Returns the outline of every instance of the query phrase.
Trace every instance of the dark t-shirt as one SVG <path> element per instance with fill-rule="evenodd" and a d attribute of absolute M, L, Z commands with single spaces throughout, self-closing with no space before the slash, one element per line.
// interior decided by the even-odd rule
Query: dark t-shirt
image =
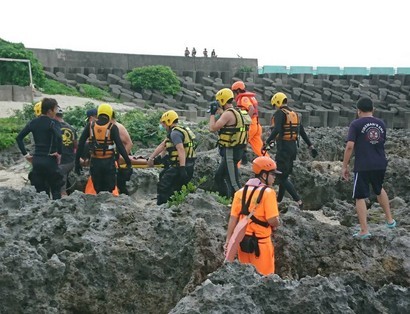
<path fill-rule="evenodd" d="M 75 130 L 72 126 L 65 122 L 60 122 L 61 127 L 62 137 L 63 146 L 61 164 L 64 164 L 74 162 L 75 160 L 74 144 L 77 139 L 77 135 Z"/>
<path fill-rule="evenodd" d="M 384 145 L 386 138 L 386 128 L 383 121 L 374 117 L 364 117 L 354 120 L 350 125 L 347 140 L 355 143 L 354 148 L 355 159 L 354 166 L 354 171 L 385 170 L 387 166 L 387 159 L 385 154 Z"/>

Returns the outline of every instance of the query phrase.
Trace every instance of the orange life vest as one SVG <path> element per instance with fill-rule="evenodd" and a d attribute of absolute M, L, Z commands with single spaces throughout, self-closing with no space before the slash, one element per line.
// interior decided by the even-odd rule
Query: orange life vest
<path fill-rule="evenodd" d="M 115 145 L 111 137 L 111 130 L 114 125 L 110 122 L 104 125 L 98 125 L 95 121 L 91 123 L 90 132 L 90 136 L 89 140 L 91 157 L 96 158 L 104 159 L 113 157 L 115 152 Z"/>
<path fill-rule="evenodd" d="M 281 139 L 287 141 L 297 141 L 299 133 L 300 123 L 300 119 L 299 115 L 295 112 L 288 109 L 282 108 L 279 109 L 285 114 L 286 120 L 283 126 L 283 131 Z M 274 126 L 274 119 L 272 116 L 271 125 L 273 128 Z"/>
<path fill-rule="evenodd" d="M 244 97 L 248 98 L 250 102 L 250 106 L 251 104 L 254 108 L 254 110 L 252 118 L 258 117 L 258 102 L 255 96 L 255 93 L 249 92 L 245 92 L 237 95 L 235 99 L 236 102 L 238 107 L 246 109 L 248 111 L 249 104 L 244 106 L 242 103 Z"/>

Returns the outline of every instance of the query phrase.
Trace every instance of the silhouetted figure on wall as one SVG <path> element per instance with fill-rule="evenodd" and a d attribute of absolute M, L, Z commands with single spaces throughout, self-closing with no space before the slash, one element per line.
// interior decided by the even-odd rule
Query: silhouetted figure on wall
<path fill-rule="evenodd" d="M 203 52 L 204 57 L 208 57 L 208 53 L 206 47 Z"/>
<path fill-rule="evenodd" d="M 196 51 L 195 47 L 193 47 L 191 55 L 193 56 L 191 57 L 195 57 L 196 55 Z"/>
<path fill-rule="evenodd" d="M 211 53 L 211 57 L 216 58 L 214 57 L 218 57 L 217 56 L 215 52 L 215 49 L 213 49 Z"/>
<path fill-rule="evenodd" d="M 187 48 L 189 47 L 186 47 L 185 52 L 185 57 L 189 57 L 190 53 L 189 49 Z"/>

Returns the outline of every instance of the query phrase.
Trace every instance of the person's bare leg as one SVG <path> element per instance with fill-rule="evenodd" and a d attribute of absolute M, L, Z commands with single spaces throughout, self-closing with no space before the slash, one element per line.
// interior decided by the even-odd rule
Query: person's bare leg
<path fill-rule="evenodd" d="M 356 199 L 356 209 L 360 225 L 361 230 L 359 234 L 362 235 L 366 234 L 368 233 L 367 218 L 367 209 L 365 201 L 365 199 Z"/>
<path fill-rule="evenodd" d="M 393 217 L 392 217 L 390 208 L 388 196 L 385 190 L 382 188 L 380 195 L 377 196 L 378 203 L 380 204 L 384 212 L 386 217 L 386 221 L 390 224 L 393 223 Z"/>

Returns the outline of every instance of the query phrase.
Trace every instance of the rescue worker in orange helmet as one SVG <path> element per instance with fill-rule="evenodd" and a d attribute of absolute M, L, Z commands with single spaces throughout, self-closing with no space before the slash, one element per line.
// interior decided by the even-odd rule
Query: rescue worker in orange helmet
<path fill-rule="evenodd" d="M 297 202 L 300 209 L 303 209 L 303 203 L 301 199 L 289 178 L 293 171 L 293 164 L 297 154 L 299 135 L 300 135 L 306 144 L 307 144 L 312 156 L 316 157 L 318 153 L 314 148 L 303 127 L 300 116 L 287 105 L 287 97 L 283 92 L 278 92 L 271 98 L 271 104 L 277 109 L 272 118 L 272 131 L 266 142 L 265 147 L 269 146 L 271 142 L 276 141 L 277 152 L 275 157 L 278 168 L 278 170 L 282 172 L 278 177 L 279 188 L 277 201 L 281 202 L 287 190 L 293 199 L 293 200 Z"/>
<path fill-rule="evenodd" d="M 280 173 L 277 169 L 276 163 L 269 157 L 265 156 L 255 158 L 251 166 L 256 177 L 247 182 L 244 187 L 235 193 L 232 205 L 225 246 L 225 251 L 238 221 L 253 211 L 253 215 L 246 226 L 246 233 L 241 243 L 238 252 L 238 258 L 241 263 L 249 263 L 254 265 L 259 273 L 266 275 L 274 273 L 275 269 L 274 260 L 274 247 L 271 238 L 272 232 L 280 225 L 278 207 L 276 199 L 276 193 L 272 186 L 275 180 L 275 176 Z"/>
<path fill-rule="evenodd" d="M 262 138 L 262 127 L 259 123 L 258 114 L 258 102 L 256 98 L 254 93 L 245 91 L 245 85 L 243 81 L 237 81 L 233 83 L 231 89 L 234 93 L 236 102 L 238 107 L 243 110 L 247 111 L 252 120 L 249 128 L 248 135 L 248 143 L 251 145 L 252 149 L 256 156 L 262 156 L 263 143 Z M 266 152 L 265 155 L 270 156 Z"/>
<path fill-rule="evenodd" d="M 215 184 L 220 195 L 232 198 L 235 192 L 240 189 L 239 174 L 237 164 L 242 158 L 247 142 L 248 133 L 243 115 L 233 107 L 234 96 L 232 90 L 228 88 L 223 88 L 217 92 L 215 101 L 210 104 L 210 110 L 209 129 L 212 133 L 218 131 L 218 141 L 219 151 L 222 158 L 219 166 L 215 174 Z M 215 115 L 220 107 L 224 110 L 217 121 Z"/>
<path fill-rule="evenodd" d="M 115 189 L 116 181 L 115 151 L 117 150 L 126 162 L 130 176 L 132 172 L 131 161 L 121 140 L 119 133 L 118 127 L 111 122 L 113 110 L 110 104 L 100 104 L 97 110 L 97 120 L 92 122 L 87 123 L 80 137 L 76 157 L 75 170 L 78 175 L 81 172 L 80 157 L 83 156 L 83 152 L 86 141 L 88 138 L 91 153 L 90 168 L 90 172 L 93 184 L 96 192 L 106 191 L 111 192 Z"/>

